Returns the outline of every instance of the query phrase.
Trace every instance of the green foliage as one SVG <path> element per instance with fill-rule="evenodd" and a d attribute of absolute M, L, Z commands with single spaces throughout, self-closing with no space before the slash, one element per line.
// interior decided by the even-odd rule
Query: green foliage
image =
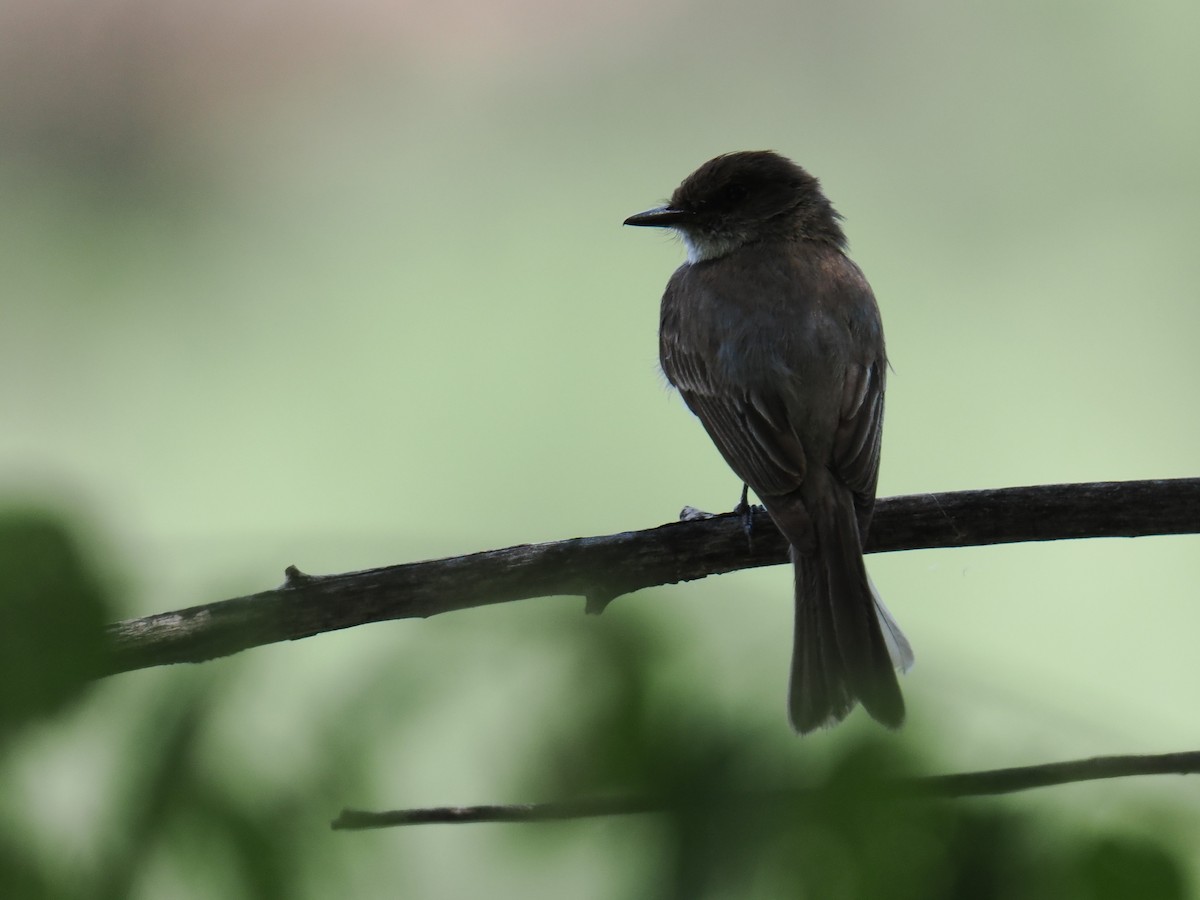
<path fill-rule="evenodd" d="M 985 799 L 933 800 L 897 791 L 897 780 L 939 770 L 934 754 L 896 735 L 846 740 L 830 755 L 813 750 L 811 742 L 798 739 L 788 752 L 768 751 L 742 723 L 705 718 L 655 703 L 643 643 L 608 628 L 597 628 L 593 647 L 605 671 L 620 673 L 619 688 L 599 696 L 600 703 L 582 714 L 586 721 L 568 744 L 547 754 L 560 762 L 549 789 L 542 759 L 530 789 L 537 795 L 658 797 L 664 805 L 653 844 L 628 849 L 657 873 L 653 896 L 679 898 L 798 897 L 834 900 L 867 897 L 921 900 L 967 897 L 977 900 L 1075 900 L 1128 897 L 1180 900 L 1188 895 L 1183 858 L 1169 842 L 1149 843 L 1142 837 L 1098 831 L 1072 817 L 1052 818 L 1023 811 L 1020 795 Z"/>
<path fill-rule="evenodd" d="M 81 550 L 78 537 L 68 525 L 50 512 L 19 508 L 0 514 L 0 613 L 4 623 L 0 631 L 0 740 L 31 720 L 60 711 L 83 693 L 88 680 L 97 671 L 103 648 L 103 627 L 112 616 L 109 598 Z"/>
<path fill-rule="evenodd" d="M 1182 860 L 1171 842 L 1100 831 L 1066 816 L 1052 820 L 1023 811 L 1019 798 L 958 801 L 919 799 L 896 792 L 896 779 L 939 768 L 933 756 L 904 736 L 875 732 L 870 739 L 798 740 L 776 744 L 742 720 L 681 700 L 658 678 L 665 637 L 635 616 L 565 617 L 553 633 L 554 611 L 513 608 L 512 620 L 544 620 L 531 634 L 528 623 L 490 632 L 509 652 L 532 652 L 548 641 L 568 651 L 558 663 L 531 730 L 515 709 L 488 745 L 472 744 L 468 758 L 480 764 L 509 752 L 522 754 L 520 793 L 531 799 L 652 797 L 663 811 L 619 820 L 623 825 L 593 841 L 579 823 L 460 827 L 439 832 L 455 857 L 481 839 L 500 855 L 471 863 L 484 884 L 583 856 L 603 883 L 590 885 L 588 895 L 674 898 L 773 897 L 1021 900 L 1129 897 L 1172 900 L 1188 895 Z M 347 857 L 402 883 L 418 858 L 394 852 L 423 842 L 430 829 L 334 834 L 325 825 L 340 805 L 363 798 L 387 799 L 364 773 L 377 743 L 389 737 L 376 716 L 356 717 L 350 710 L 379 702 L 396 714 L 393 739 L 418 741 L 431 706 L 454 722 L 453 694 L 407 691 L 405 705 L 373 685 L 309 726 L 311 762 L 302 778 L 272 781 L 245 777 L 246 760 L 212 751 L 223 712 L 246 686 L 227 662 L 184 672 L 209 674 L 182 682 L 147 671 L 120 677 L 159 680 L 137 708 L 122 709 L 120 727 L 131 751 L 111 775 L 107 812 L 95 820 L 97 852 L 70 861 L 31 853 L 25 829 L 45 828 L 44 810 L 9 808 L 0 838 L 0 897 L 156 897 L 164 884 L 187 884 L 190 896 L 285 898 L 323 895 L 327 884 L 353 878 Z M 10 743 L 52 717 L 73 714 L 101 651 L 98 637 L 108 604 L 71 527 L 49 516 L 22 511 L 0 519 L 6 575 L 5 713 Z M 400 683 L 429 677 L 420 657 L 392 672 Z M 14 775 L 0 768 L 0 792 L 11 797 Z M 265 747 L 267 758 L 291 756 L 298 747 Z M 430 863 L 435 883 L 452 875 Z"/>

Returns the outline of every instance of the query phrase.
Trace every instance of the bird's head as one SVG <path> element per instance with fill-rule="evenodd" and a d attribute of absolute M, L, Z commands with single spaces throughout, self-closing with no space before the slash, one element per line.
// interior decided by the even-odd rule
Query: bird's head
<path fill-rule="evenodd" d="M 772 151 L 742 151 L 719 156 L 704 164 L 684 180 L 665 205 L 626 218 L 626 225 L 668 227 L 679 232 L 688 248 L 689 261 L 697 262 L 719 258 L 746 244 L 761 239 L 792 236 L 828 240 L 842 248 L 846 241 L 838 222 L 839 216 L 820 190 L 819 182 L 801 167 Z"/>

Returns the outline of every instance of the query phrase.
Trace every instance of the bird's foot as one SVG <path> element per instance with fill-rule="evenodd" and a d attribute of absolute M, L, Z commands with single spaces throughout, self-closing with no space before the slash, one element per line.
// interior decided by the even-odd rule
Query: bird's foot
<path fill-rule="evenodd" d="M 746 537 L 748 545 L 752 547 L 752 540 L 753 518 L 754 511 L 752 506 L 748 503 L 748 485 L 744 484 L 743 487 L 740 500 L 734 508 L 733 512 L 741 518 L 742 529 Z"/>

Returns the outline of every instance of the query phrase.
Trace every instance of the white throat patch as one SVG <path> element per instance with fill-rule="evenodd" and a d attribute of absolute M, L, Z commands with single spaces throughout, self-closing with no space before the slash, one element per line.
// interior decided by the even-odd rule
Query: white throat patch
<path fill-rule="evenodd" d="M 687 250 L 687 258 L 689 263 L 696 263 L 716 259 L 728 254 L 744 242 L 730 236 L 707 236 L 700 237 L 678 228 L 677 232 L 680 236 Z"/>

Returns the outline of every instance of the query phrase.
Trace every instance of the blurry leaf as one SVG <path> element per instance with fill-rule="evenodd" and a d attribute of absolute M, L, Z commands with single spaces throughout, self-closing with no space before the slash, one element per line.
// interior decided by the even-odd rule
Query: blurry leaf
<path fill-rule="evenodd" d="M 0 514 L 0 615 L 5 623 L 0 630 L 0 735 L 6 735 L 29 720 L 54 713 L 77 697 L 95 672 L 104 649 L 103 628 L 110 615 L 109 600 L 68 525 L 48 512 L 13 510 Z"/>
<path fill-rule="evenodd" d="M 44 877 L 27 861 L 18 856 L 17 852 L 5 845 L 4 839 L 0 836 L 0 897 L 11 898 L 22 898 L 22 900 L 42 900 L 54 896 Z"/>
<path fill-rule="evenodd" d="M 1183 900 L 1188 894 L 1180 861 L 1162 847 L 1143 841 L 1117 837 L 1110 837 L 1099 840 L 1083 851 L 1080 861 L 1081 874 L 1085 889 L 1080 895 L 1099 900 L 1123 900 L 1134 897 L 1140 900 Z"/>
<path fill-rule="evenodd" d="M 1073 823 L 1020 812 L 1015 799 L 929 800 L 895 791 L 897 781 L 942 767 L 907 736 L 881 732 L 864 741 L 845 730 L 820 741 L 764 742 L 741 722 L 724 720 L 710 709 L 688 708 L 654 684 L 654 637 L 626 622 L 599 625 L 591 632 L 577 663 L 585 675 L 571 682 L 589 685 L 587 700 L 573 706 L 578 731 L 533 761 L 528 791 L 537 798 L 655 798 L 663 811 L 646 817 L 657 826 L 638 830 L 647 839 L 622 847 L 621 869 L 656 872 L 654 896 L 686 898 L 761 896 L 853 900 L 864 897 L 916 900 L 969 897 L 973 900 L 1056 900 L 1131 897 L 1173 900 L 1186 896 L 1181 862 L 1167 848 L 1115 838 L 1099 841 Z M 537 830 L 543 848 L 547 829 Z"/>

